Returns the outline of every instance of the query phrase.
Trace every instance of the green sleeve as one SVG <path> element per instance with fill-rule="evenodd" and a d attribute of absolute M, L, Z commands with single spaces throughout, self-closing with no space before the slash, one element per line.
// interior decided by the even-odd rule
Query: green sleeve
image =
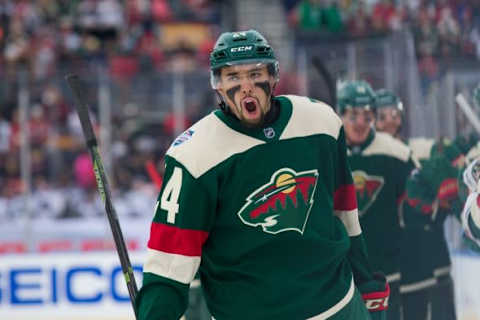
<path fill-rule="evenodd" d="M 353 272 L 354 280 L 357 285 L 371 280 L 373 276 L 371 266 L 368 260 L 367 248 L 362 234 L 358 217 L 358 213 L 355 188 L 349 164 L 347 158 L 346 146 L 344 130 L 342 126 L 337 142 L 337 157 L 336 161 L 337 165 L 335 177 L 335 187 L 334 206 L 335 212 L 340 218 L 344 224 L 350 237 L 350 247 L 347 258 L 349 261 Z"/>
<path fill-rule="evenodd" d="M 216 184 L 212 182 L 207 183 L 201 178 L 194 178 L 181 163 L 170 157 L 166 156 L 166 168 L 162 187 L 158 199 L 151 227 L 146 260 L 144 266 L 143 285 L 139 292 L 136 303 L 139 319 L 158 320 L 179 319 L 184 313 L 187 307 L 189 286 L 197 272 L 201 259 L 203 245 L 207 239 L 214 217 L 216 190 Z"/>

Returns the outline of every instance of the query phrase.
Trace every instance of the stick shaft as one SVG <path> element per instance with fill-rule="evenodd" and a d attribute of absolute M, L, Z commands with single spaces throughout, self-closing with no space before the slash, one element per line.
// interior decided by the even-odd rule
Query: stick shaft
<path fill-rule="evenodd" d="M 473 110 L 469 103 L 461 93 L 458 93 L 456 97 L 456 101 L 468 120 L 472 126 L 473 126 L 477 133 L 480 133 L 480 120 Z"/>
<path fill-rule="evenodd" d="M 117 215 L 111 200 L 111 195 L 109 186 L 99 151 L 96 137 L 90 120 L 84 87 L 82 85 L 78 76 L 71 74 L 65 77 L 73 93 L 76 108 L 78 113 L 88 149 L 92 159 L 98 190 L 104 203 L 107 216 L 113 236 L 119 258 L 132 305 L 136 317 L 135 299 L 138 291 L 132 268 L 123 236 Z"/>

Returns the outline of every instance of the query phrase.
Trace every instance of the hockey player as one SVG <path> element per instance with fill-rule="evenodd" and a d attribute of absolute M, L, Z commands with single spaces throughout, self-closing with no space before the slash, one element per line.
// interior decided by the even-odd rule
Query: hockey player
<path fill-rule="evenodd" d="M 376 94 L 376 104 L 377 108 L 376 113 L 376 119 L 375 123 L 377 131 L 389 133 L 391 135 L 396 138 L 400 138 L 399 136 L 402 125 L 403 118 L 403 105 L 399 98 L 392 92 L 386 89 L 380 89 L 375 92 Z"/>
<path fill-rule="evenodd" d="M 432 244 L 430 230 L 425 230 L 423 224 L 419 225 L 412 223 L 405 224 L 405 220 L 403 212 L 404 205 L 403 200 L 399 203 L 400 211 L 400 222 L 402 229 L 403 237 L 400 246 L 400 268 L 401 278 L 399 287 L 402 304 L 402 314 L 404 319 L 414 320 L 415 319 L 423 320 L 427 318 L 428 308 L 430 301 L 430 293 L 429 289 L 436 284 L 432 269 L 432 264 L 429 257 L 432 249 L 428 244 Z M 403 105 L 399 98 L 391 91 L 384 89 L 380 89 L 376 91 L 376 126 L 377 132 L 384 132 L 389 134 L 393 137 L 400 139 L 399 133 L 402 123 L 403 109 Z M 428 158 L 431 147 L 435 141 L 432 139 L 414 139 L 416 149 L 411 147 L 413 158 L 418 160 L 419 156 L 423 158 Z M 417 153 L 428 148 L 427 155 Z"/>
<path fill-rule="evenodd" d="M 417 262 L 403 264 L 401 290 L 404 303 L 404 314 L 407 319 L 424 319 L 429 305 L 432 319 L 456 319 L 453 286 L 453 281 L 451 275 L 451 262 L 445 237 L 443 225 L 448 215 L 459 211 L 458 190 L 457 176 L 464 160 L 463 151 L 459 148 L 463 139 L 459 138 L 452 142 L 445 139 L 440 139 L 432 145 L 429 158 L 421 160 L 422 167 L 411 175 L 407 182 L 407 197 L 403 207 L 403 216 L 408 236 L 405 241 L 406 248 L 414 248 L 407 251 L 412 260 Z"/>
<path fill-rule="evenodd" d="M 376 319 L 383 318 L 387 304 L 389 288 L 384 279 L 373 274 L 367 261 L 367 255 L 359 222 L 354 189 L 346 155 L 344 131 L 340 120 L 328 105 L 298 96 L 272 96 L 278 77 L 278 64 L 273 51 L 263 36 L 254 30 L 242 32 L 223 33 L 217 41 L 211 54 L 211 82 L 221 101 L 220 108 L 205 117 L 188 129 L 173 142 L 166 155 L 166 171 L 152 225 L 144 271 L 143 285 L 136 301 L 139 319 L 178 319 L 185 310 L 189 285 L 198 268 L 208 306 L 215 319 L 370 319 L 370 314 Z"/>
<path fill-rule="evenodd" d="M 341 116 L 344 124 L 348 148 L 348 158 L 352 172 L 356 190 L 360 220 L 373 266 L 384 271 L 390 284 L 391 292 L 389 304 L 388 319 L 400 319 L 399 281 L 401 277 L 399 267 L 399 260 L 401 237 L 401 231 L 398 213 L 398 204 L 405 192 L 405 182 L 406 178 L 415 165 L 409 148 L 399 140 L 386 133 L 375 131 L 374 126 L 376 103 L 376 96 L 369 84 L 363 81 L 349 81 L 340 86 L 338 93 L 338 112 Z"/>

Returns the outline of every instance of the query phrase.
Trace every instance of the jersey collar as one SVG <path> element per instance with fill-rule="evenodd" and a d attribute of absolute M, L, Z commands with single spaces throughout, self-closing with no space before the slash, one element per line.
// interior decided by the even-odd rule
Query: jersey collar
<path fill-rule="evenodd" d="M 241 124 L 239 120 L 232 116 L 227 115 L 220 110 L 215 110 L 214 113 L 220 120 L 233 130 L 257 139 L 267 142 L 277 141 L 283 132 L 292 114 L 292 104 L 287 98 L 279 96 L 281 97 L 274 97 L 272 103 L 278 103 L 279 109 L 279 114 L 276 120 L 259 128 L 248 128 Z"/>
<path fill-rule="evenodd" d="M 375 137 L 375 129 L 372 128 L 367 138 L 362 144 L 358 145 L 348 145 L 347 147 L 350 154 L 358 154 L 360 153 L 368 147 L 373 141 Z"/>

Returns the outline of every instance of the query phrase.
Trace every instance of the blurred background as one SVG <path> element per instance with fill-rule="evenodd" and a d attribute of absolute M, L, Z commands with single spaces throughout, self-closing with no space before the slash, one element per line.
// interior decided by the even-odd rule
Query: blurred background
<path fill-rule="evenodd" d="M 98 195 L 91 164 L 65 75 L 76 72 L 86 84 L 95 129 L 100 141 L 100 149 L 112 189 L 114 203 L 140 284 L 143 256 L 163 169 L 163 155 L 173 139 L 192 123 L 217 107 L 216 99 L 209 83 L 209 53 L 217 36 L 224 31 L 256 29 L 266 36 L 279 58 L 281 76 L 275 94 L 298 94 L 320 99 L 334 105 L 333 87 L 338 80 L 365 79 L 375 88 L 388 88 L 399 95 L 405 107 L 403 137 L 451 138 L 472 132 L 473 128 L 455 102 L 455 95 L 461 91 L 470 102 L 472 89 L 480 82 L 480 0 L 224 0 L 0 0 L 0 188 L 0 319 L 134 319 L 102 202 Z M 447 221 L 446 230 L 454 263 L 458 319 L 480 319 L 480 293 L 478 289 L 480 258 L 465 251 L 460 235 L 460 225 L 455 221 Z"/>

